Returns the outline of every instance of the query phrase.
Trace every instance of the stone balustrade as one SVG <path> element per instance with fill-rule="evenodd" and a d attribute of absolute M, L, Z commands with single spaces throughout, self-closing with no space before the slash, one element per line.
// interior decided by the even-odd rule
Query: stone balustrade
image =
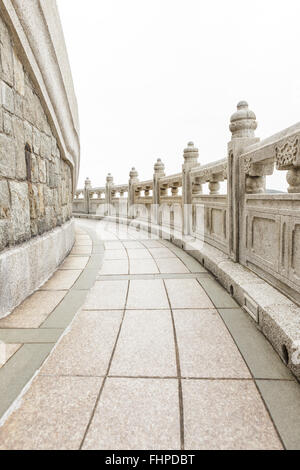
<path fill-rule="evenodd" d="M 93 188 L 90 181 L 86 179 L 85 188 L 77 190 L 73 205 L 73 213 L 94 214 L 101 216 L 114 216 L 150 222 L 152 224 L 168 228 L 174 234 L 190 239 L 194 238 L 218 249 L 234 262 L 238 262 L 264 279 L 290 297 L 294 301 L 300 303 L 300 123 L 262 141 L 254 136 L 257 125 L 255 114 L 249 110 L 247 102 L 241 101 L 237 107 L 237 111 L 231 116 L 230 127 L 232 137 L 227 150 L 227 157 L 209 164 L 201 165 L 199 159 L 199 152 L 193 143 L 189 142 L 183 153 L 182 172 L 172 175 L 166 175 L 162 159 L 158 159 L 154 166 L 153 179 L 140 182 L 135 167 L 130 171 L 128 185 L 114 185 L 112 176 L 108 175 L 105 188 Z M 288 192 L 269 193 L 266 188 L 266 177 L 273 174 L 274 169 L 287 172 Z M 228 184 L 225 195 L 219 190 Z"/>

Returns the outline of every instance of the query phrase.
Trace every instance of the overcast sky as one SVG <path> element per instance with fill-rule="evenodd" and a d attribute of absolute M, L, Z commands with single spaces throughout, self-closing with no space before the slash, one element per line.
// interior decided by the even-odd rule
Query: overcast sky
<path fill-rule="evenodd" d="M 300 109 L 300 77 L 299 30 L 300 0 L 243 0 L 57 0 L 67 45 L 79 107 L 81 132 L 81 166 L 79 184 L 82 188 L 85 177 L 89 176 L 94 186 L 104 186 L 106 174 L 111 171 L 116 183 L 126 183 L 131 166 L 136 166 L 141 180 L 152 178 L 154 161 L 160 156 L 163 160 L 168 174 L 181 171 L 183 149 L 191 139 L 200 149 L 200 162 L 204 164 L 225 157 L 227 144 L 231 136 L 228 128 L 230 116 L 235 110 L 237 102 L 245 99 L 257 116 L 258 124 L 257 136 L 264 138 L 299 121 Z"/>

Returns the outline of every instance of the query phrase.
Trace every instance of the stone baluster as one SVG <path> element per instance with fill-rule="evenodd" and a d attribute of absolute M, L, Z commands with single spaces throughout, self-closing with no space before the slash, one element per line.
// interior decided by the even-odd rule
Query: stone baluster
<path fill-rule="evenodd" d="M 192 193 L 194 196 L 201 195 L 203 194 L 203 190 L 202 185 L 199 180 L 200 179 L 196 177 L 193 183 L 192 184 Z"/>
<path fill-rule="evenodd" d="M 128 196 L 127 209 L 129 218 L 134 218 L 134 207 L 136 194 L 135 193 L 135 184 L 139 182 L 138 175 L 138 173 L 134 167 L 130 171 L 129 175 Z"/>
<path fill-rule="evenodd" d="M 89 214 L 90 210 L 90 192 L 92 188 L 91 182 L 89 178 L 87 177 L 85 181 L 84 193 L 84 197 L 85 205 L 84 210 L 86 214 Z"/>
<path fill-rule="evenodd" d="M 214 195 L 216 195 L 220 193 L 220 183 L 214 179 L 213 179 L 209 181 L 209 186 L 208 184 L 209 190 L 209 194 Z"/>
<path fill-rule="evenodd" d="M 182 191 L 183 213 L 183 234 L 187 236 L 192 234 L 192 190 L 191 169 L 198 165 L 199 152 L 197 148 L 195 148 L 193 142 L 189 142 L 187 147 L 184 151 L 184 163 L 182 167 Z"/>
<path fill-rule="evenodd" d="M 155 224 L 159 224 L 159 209 L 161 193 L 160 188 L 160 179 L 165 176 L 165 167 L 161 159 L 157 159 L 157 161 L 154 166 L 153 185 L 153 216 L 154 222 Z"/>

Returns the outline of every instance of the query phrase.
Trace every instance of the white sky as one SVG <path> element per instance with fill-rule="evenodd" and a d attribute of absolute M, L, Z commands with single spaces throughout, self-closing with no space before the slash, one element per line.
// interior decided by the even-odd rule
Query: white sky
<path fill-rule="evenodd" d="M 256 136 L 264 138 L 299 121 L 300 101 L 300 26 L 300 0 L 208 0 L 57 0 L 65 35 L 79 107 L 81 131 L 81 166 L 79 184 L 82 188 L 85 177 L 89 176 L 94 186 L 104 186 L 106 174 L 111 171 L 117 184 L 127 182 L 130 167 L 136 166 L 141 180 L 152 178 L 154 161 L 160 156 L 165 164 L 167 174 L 180 172 L 183 160 L 182 153 L 188 141 L 193 140 L 200 150 L 200 160 L 202 164 L 225 157 L 227 143 L 230 139 L 229 120 L 239 100 L 245 99 L 256 114 L 259 125 Z M 281 174 L 276 183 L 281 185 L 285 175 Z"/>

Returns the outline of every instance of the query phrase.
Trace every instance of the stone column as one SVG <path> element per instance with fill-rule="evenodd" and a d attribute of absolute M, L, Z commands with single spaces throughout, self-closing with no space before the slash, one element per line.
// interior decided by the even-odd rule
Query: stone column
<path fill-rule="evenodd" d="M 109 173 L 106 178 L 105 197 L 105 204 L 106 206 L 105 215 L 109 216 L 111 215 L 112 195 L 112 189 L 114 185 L 113 180 L 113 176 Z"/>
<path fill-rule="evenodd" d="M 198 149 L 194 147 L 194 142 L 189 142 L 187 147 L 184 151 L 184 163 L 182 166 L 182 192 L 183 214 L 183 235 L 187 236 L 192 235 L 192 190 L 193 190 L 191 178 L 191 168 L 198 166 L 198 161 L 199 153 Z"/>
<path fill-rule="evenodd" d="M 231 140 L 228 145 L 228 186 L 229 222 L 229 253 L 232 260 L 238 262 L 240 251 L 240 244 L 243 238 L 243 230 L 241 216 L 243 209 L 244 199 L 246 190 L 245 185 L 245 176 L 240 180 L 239 158 L 248 146 L 259 141 L 255 136 L 255 131 L 257 128 L 256 115 L 248 107 L 247 101 L 240 101 L 237 106 L 237 111 L 231 116 L 230 129 L 232 136 Z"/>
<path fill-rule="evenodd" d="M 135 194 L 135 184 L 139 182 L 138 175 L 138 173 L 134 167 L 130 171 L 129 175 L 128 194 L 128 208 L 127 206 L 128 218 L 134 219 L 134 214 Z"/>
<path fill-rule="evenodd" d="M 90 191 L 92 188 L 90 179 L 87 177 L 85 181 L 84 194 L 84 212 L 87 214 L 89 214 L 90 210 Z"/>
<path fill-rule="evenodd" d="M 159 224 L 159 212 L 160 198 L 161 194 L 159 181 L 160 179 L 161 178 L 165 176 L 165 167 L 160 157 L 157 161 L 154 166 L 153 183 L 153 210 L 152 212 L 153 216 L 153 220 L 155 224 Z"/>

